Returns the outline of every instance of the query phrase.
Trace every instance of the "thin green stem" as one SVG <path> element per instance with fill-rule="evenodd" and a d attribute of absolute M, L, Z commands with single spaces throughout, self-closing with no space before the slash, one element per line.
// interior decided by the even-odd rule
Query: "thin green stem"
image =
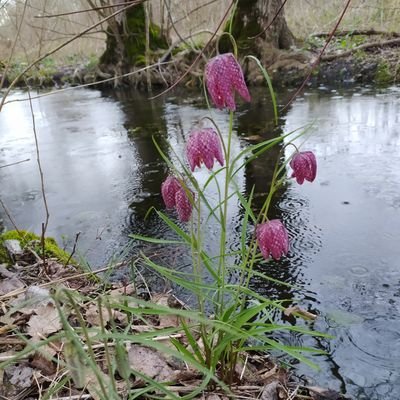
<path fill-rule="evenodd" d="M 221 283 L 219 299 L 219 309 L 218 316 L 222 316 L 224 308 L 224 299 L 226 260 L 226 243 L 227 223 L 228 201 L 229 194 L 230 172 L 230 161 L 232 140 L 233 124 L 233 118 L 234 114 L 233 111 L 230 111 L 229 120 L 229 124 L 228 137 L 226 149 L 226 157 L 225 161 L 226 165 L 225 176 L 225 183 L 223 197 L 224 201 L 222 206 L 223 206 L 221 225 L 220 256 L 219 270 L 219 274 L 221 277 Z"/>

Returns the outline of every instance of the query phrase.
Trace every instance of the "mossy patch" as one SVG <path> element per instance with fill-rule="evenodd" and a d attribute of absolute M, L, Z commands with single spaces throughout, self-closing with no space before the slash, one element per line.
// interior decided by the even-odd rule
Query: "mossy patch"
<path fill-rule="evenodd" d="M 124 51 L 123 57 L 126 57 L 126 62 L 130 65 L 140 66 L 145 64 L 146 38 L 145 13 L 144 5 L 139 5 L 129 10 L 126 14 L 126 24 L 118 27 L 120 35 L 123 41 Z M 117 50 L 117 42 L 110 26 L 107 31 L 107 47 L 100 59 L 100 64 L 117 64 L 120 60 L 121 55 Z M 149 28 L 149 45 L 151 51 L 168 48 L 168 44 L 165 38 L 161 33 L 161 29 L 156 24 L 151 24 Z"/>
<path fill-rule="evenodd" d="M 28 231 L 20 230 L 19 232 L 15 230 L 11 230 L 4 233 L 0 235 L 0 263 L 7 263 L 7 264 L 11 262 L 7 251 L 4 247 L 3 244 L 5 240 L 19 240 L 22 250 L 28 245 L 32 245 L 33 243 L 32 249 L 39 254 L 43 253 L 40 243 L 40 236 Z M 70 254 L 60 248 L 54 238 L 48 236 L 45 240 L 45 253 L 47 257 L 56 258 L 60 263 L 65 263 L 69 260 Z M 74 264 L 74 260 L 71 259 L 69 262 Z"/>
<path fill-rule="evenodd" d="M 239 53 L 249 52 L 254 43 L 254 39 L 249 39 L 263 32 L 259 22 L 260 19 L 259 12 L 257 8 L 257 0 L 240 1 L 240 6 L 236 10 L 232 20 L 228 20 L 224 30 L 225 32 L 229 32 L 231 26 L 231 33 L 235 40 L 238 47 Z M 222 53 L 232 51 L 232 45 L 230 39 L 224 35 L 219 42 L 219 49 Z"/>

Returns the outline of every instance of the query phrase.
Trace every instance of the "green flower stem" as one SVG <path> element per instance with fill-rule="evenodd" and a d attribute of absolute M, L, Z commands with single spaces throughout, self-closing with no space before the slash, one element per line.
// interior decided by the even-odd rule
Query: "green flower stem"
<path fill-rule="evenodd" d="M 219 289 L 218 300 L 219 309 L 217 315 L 222 316 L 224 309 L 225 276 L 226 268 L 225 261 L 226 255 L 226 239 L 227 223 L 228 201 L 229 194 L 230 172 L 230 166 L 231 146 L 232 142 L 233 122 L 233 118 L 234 114 L 233 111 L 230 111 L 229 119 L 229 123 L 228 138 L 226 149 L 226 157 L 225 161 L 226 165 L 225 176 L 225 184 L 223 196 L 224 201 L 221 222 L 220 256 L 220 261 L 218 271 L 218 275 L 221 276 L 221 286 Z"/>

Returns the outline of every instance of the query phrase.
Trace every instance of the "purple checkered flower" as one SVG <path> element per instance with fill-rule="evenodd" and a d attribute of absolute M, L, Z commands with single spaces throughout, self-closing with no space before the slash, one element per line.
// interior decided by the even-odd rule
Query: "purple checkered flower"
<path fill-rule="evenodd" d="M 187 158 L 189 162 L 191 170 L 194 171 L 196 166 L 200 167 L 203 162 L 208 169 L 214 168 L 214 159 L 216 159 L 222 167 L 224 164 L 224 159 L 220 140 L 216 132 L 211 128 L 203 128 L 201 129 L 193 130 L 190 134 L 187 142 L 186 151 Z"/>
<path fill-rule="evenodd" d="M 290 165 L 293 170 L 292 177 L 296 178 L 297 184 L 303 184 L 304 180 L 311 182 L 315 181 L 317 170 L 317 165 L 316 158 L 313 152 L 309 151 L 299 152 L 295 153 L 291 161 L 290 160 Z"/>
<path fill-rule="evenodd" d="M 262 255 L 265 259 L 269 259 L 271 255 L 275 260 L 279 260 L 283 256 L 287 254 L 289 247 L 289 243 L 288 234 L 286 229 L 280 220 L 275 219 L 264 223 L 257 226 L 256 231 L 256 235 L 259 247 L 261 251 Z"/>
<path fill-rule="evenodd" d="M 192 212 L 193 206 L 194 197 L 194 193 L 188 189 L 185 190 L 180 182 L 176 177 L 172 176 L 168 176 L 161 186 L 161 191 L 162 197 L 167 208 L 176 208 L 178 215 L 179 219 L 183 222 L 189 221 Z"/>
<path fill-rule="evenodd" d="M 192 203 L 194 200 L 194 193 L 190 191 L 188 194 L 185 189 L 181 188 L 176 192 L 175 198 L 176 204 L 176 208 L 178 215 L 179 219 L 183 222 L 188 222 L 190 219 L 192 212 L 193 207 Z"/>
<path fill-rule="evenodd" d="M 207 88 L 212 100 L 216 107 L 220 109 L 227 108 L 233 112 L 236 108 L 235 99 L 234 96 L 236 91 L 245 101 L 250 102 L 251 98 L 246 84 L 244 78 L 242 70 L 238 62 L 232 53 L 225 53 L 210 59 L 206 66 L 205 77 Z"/>
<path fill-rule="evenodd" d="M 173 176 L 168 176 L 161 186 L 161 191 L 162 197 L 167 208 L 171 209 L 171 208 L 175 207 L 176 203 L 175 196 L 177 192 L 181 187 L 181 185 L 177 178 Z"/>

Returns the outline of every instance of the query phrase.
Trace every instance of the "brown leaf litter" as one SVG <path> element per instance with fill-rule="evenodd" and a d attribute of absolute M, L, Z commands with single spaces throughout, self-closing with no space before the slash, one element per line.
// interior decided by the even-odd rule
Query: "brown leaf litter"
<path fill-rule="evenodd" d="M 148 378 L 164 385 L 178 397 L 189 394 L 202 384 L 202 375 L 179 359 L 155 349 L 135 342 L 135 335 L 161 331 L 160 335 L 151 337 L 166 348 L 176 349 L 171 338 L 178 341 L 190 351 L 184 332 L 180 327 L 181 318 L 173 314 L 143 316 L 127 313 L 121 308 L 110 306 L 110 302 L 121 303 L 128 307 L 139 308 L 139 301 L 133 284 L 107 284 L 96 281 L 88 274 L 81 274 L 75 267 L 63 265 L 49 259 L 46 271 L 40 263 L 30 266 L 0 267 L 0 366 L 0 398 L 20 400 L 42 398 L 52 387 L 59 386 L 52 399 L 85 399 L 106 400 L 105 392 L 113 386 L 120 399 L 126 399 L 132 390 L 148 389 Z M 314 387 L 306 388 L 286 370 L 279 367 L 265 354 L 249 353 L 243 354 L 235 369 L 236 380 L 231 386 L 230 396 L 215 387 L 198 395 L 197 399 L 219 400 L 228 399 L 296 400 L 335 400 L 343 398 L 337 393 Z M 152 304 L 179 309 L 185 306 L 169 293 L 152 295 Z M 100 334 L 111 330 L 128 332 L 132 337 L 132 341 L 105 341 L 100 338 Z M 55 294 L 61 289 L 74 289 L 69 292 L 73 302 L 63 297 L 56 300 Z M 140 398 L 146 399 L 146 394 L 160 396 L 160 391 L 155 388 L 144 392 Z M 301 314 L 305 317 L 313 317 L 300 309 L 287 309 L 288 313 Z M 86 353 L 82 354 L 71 336 L 80 341 Z M 73 330 L 75 336 L 63 335 L 67 326 Z M 86 359 L 88 354 L 96 365 L 95 370 Z M 163 330 L 174 332 L 163 336 Z"/>

